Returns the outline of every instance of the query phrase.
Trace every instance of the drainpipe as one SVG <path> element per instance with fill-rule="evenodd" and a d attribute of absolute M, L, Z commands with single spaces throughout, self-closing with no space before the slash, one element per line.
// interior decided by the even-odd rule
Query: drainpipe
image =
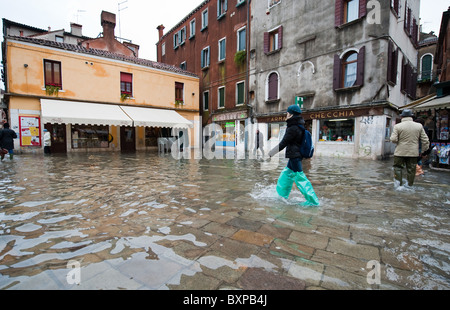
<path fill-rule="evenodd" d="M 249 114 L 247 119 L 246 121 L 245 128 L 248 128 L 248 119 L 250 119 L 252 124 L 253 122 L 253 108 L 249 103 L 249 74 L 250 52 L 250 12 L 251 0 L 247 0 L 247 17 L 246 40 L 246 80 L 245 84 L 246 88 L 246 105 L 248 109 Z M 246 129 L 245 134 L 245 151 L 247 151 L 248 150 L 249 142 L 248 132 Z"/>

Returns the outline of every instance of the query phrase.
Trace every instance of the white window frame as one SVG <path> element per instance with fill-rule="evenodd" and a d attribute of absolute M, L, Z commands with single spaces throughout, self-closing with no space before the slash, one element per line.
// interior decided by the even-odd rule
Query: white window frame
<path fill-rule="evenodd" d="M 243 30 L 247 31 L 246 26 L 240 28 L 236 31 L 237 35 L 237 51 L 245 50 L 244 51 L 247 49 L 247 34 L 245 34 L 245 45 L 243 49 L 239 49 L 240 45 L 239 47 L 240 42 L 239 39 L 240 39 L 240 35 L 239 35 Z"/>
<path fill-rule="evenodd" d="M 218 41 L 218 60 L 219 62 L 225 60 L 226 56 L 226 37 L 223 38 Z M 222 58 L 220 57 L 222 56 L 221 53 L 221 42 L 224 42 L 224 54 Z"/>
<path fill-rule="evenodd" d="M 218 87 L 218 101 L 217 99 L 218 105 L 218 109 L 225 109 L 226 95 L 225 86 L 220 86 L 222 87 Z M 223 89 L 224 94 L 223 99 L 224 97 L 223 106 L 220 106 L 220 90 Z"/>
<path fill-rule="evenodd" d="M 202 65 L 202 69 L 204 68 L 208 68 L 210 65 L 210 47 L 208 46 L 204 48 L 203 47 L 201 54 L 201 64 L 204 56 L 204 51 L 207 50 L 208 52 L 208 56 L 205 62 L 203 67 Z"/>
<path fill-rule="evenodd" d="M 245 104 L 245 99 L 246 101 L 245 94 L 245 81 L 240 81 L 236 83 L 236 106 L 240 106 Z M 239 98 L 238 93 L 239 95 L 238 90 L 238 86 L 239 84 L 243 84 L 244 86 L 243 92 L 244 92 L 243 94 L 244 98 L 244 102 L 240 103 L 238 102 Z"/>
<path fill-rule="evenodd" d="M 180 46 L 184 44 L 186 39 L 186 26 L 185 26 L 179 30 L 179 44 Z"/>
<path fill-rule="evenodd" d="M 174 33 L 173 38 L 173 43 L 174 43 L 173 45 L 174 49 L 178 48 L 179 44 L 179 32 L 175 32 L 177 33 Z"/>
<path fill-rule="evenodd" d="M 421 56 L 419 64 L 420 64 L 420 69 L 419 73 L 418 80 L 421 80 L 422 79 L 423 67 L 423 58 L 426 56 L 431 56 L 431 66 L 430 79 L 432 82 L 433 78 L 433 73 L 434 55 L 431 53 L 427 53 Z"/>
<path fill-rule="evenodd" d="M 163 56 L 165 56 L 166 49 L 166 45 L 165 42 L 163 42 L 161 48 L 162 57 Z"/>
<path fill-rule="evenodd" d="M 206 9 L 202 12 L 201 17 L 202 15 L 202 29 L 201 29 L 202 31 L 208 27 L 209 14 L 208 9 Z M 206 15 L 206 20 L 205 18 Z"/>
<path fill-rule="evenodd" d="M 184 61 L 180 64 L 180 68 L 183 70 L 187 70 L 187 63 L 188 62 Z M 183 67 L 184 64 L 184 69 Z"/>
<path fill-rule="evenodd" d="M 195 30 L 196 24 L 196 20 L 194 17 L 194 19 L 190 21 L 190 37 L 188 38 L 192 38 L 195 37 Z"/>

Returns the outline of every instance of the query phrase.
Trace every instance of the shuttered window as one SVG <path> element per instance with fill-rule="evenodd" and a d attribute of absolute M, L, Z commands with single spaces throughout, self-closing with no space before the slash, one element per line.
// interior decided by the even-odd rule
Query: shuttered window
<path fill-rule="evenodd" d="M 398 57 L 398 48 L 395 48 L 393 42 L 389 41 L 388 50 L 388 60 L 387 77 L 387 81 L 391 84 L 395 85 L 397 82 L 397 77 Z"/>
<path fill-rule="evenodd" d="M 363 47 L 357 52 L 350 52 L 345 54 L 342 58 L 338 55 L 335 55 L 334 65 L 333 82 L 333 86 L 334 90 L 351 87 L 360 87 L 364 85 L 364 78 L 365 56 L 365 47 Z"/>
<path fill-rule="evenodd" d="M 210 63 L 210 50 L 208 46 L 207 48 L 203 49 L 201 53 L 201 68 L 205 68 L 209 67 Z"/>
<path fill-rule="evenodd" d="M 224 108 L 225 106 L 225 87 L 220 87 L 218 90 L 218 107 L 220 108 Z"/>
<path fill-rule="evenodd" d="M 120 75 L 121 81 L 121 94 L 132 95 L 132 74 L 128 73 L 123 73 L 122 71 Z"/>
<path fill-rule="evenodd" d="M 183 103 L 184 101 L 184 84 L 179 82 L 175 82 L 175 100 L 177 104 Z"/>
<path fill-rule="evenodd" d="M 362 18 L 367 14 L 367 0 L 335 0 L 335 27 L 338 27 L 342 25 Z"/>
<path fill-rule="evenodd" d="M 404 58 L 402 62 L 402 75 L 401 88 L 402 92 L 409 96 L 410 98 L 415 99 L 416 97 L 417 75 L 418 76 L 417 72 L 415 72 L 413 67 L 409 62 L 408 60 Z"/>
<path fill-rule="evenodd" d="M 268 78 L 268 95 L 267 100 L 277 100 L 278 98 L 278 86 L 279 78 L 277 73 L 275 72 L 274 72 L 270 74 Z"/>
<path fill-rule="evenodd" d="M 399 1 L 401 0 L 391 0 L 391 7 L 396 14 L 398 18 L 400 14 L 399 9 L 400 5 L 399 7 Z"/>
<path fill-rule="evenodd" d="M 281 26 L 276 29 L 272 31 L 264 33 L 264 53 L 266 54 L 280 50 L 282 48 L 283 36 L 283 26 Z"/>
<path fill-rule="evenodd" d="M 218 19 L 219 19 L 225 15 L 227 10 L 227 0 L 217 0 L 217 15 Z"/>
<path fill-rule="evenodd" d="M 61 62 L 49 60 L 44 60 L 44 70 L 45 86 L 50 86 L 62 88 L 61 69 Z"/>
<path fill-rule="evenodd" d="M 224 39 L 219 40 L 218 47 L 219 48 L 218 59 L 220 61 L 224 60 L 226 56 L 226 38 L 222 38 Z"/>
<path fill-rule="evenodd" d="M 424 55 L 421 60 L 421 75 L 420 80 L 423 81 L 431 81 L 432 73 L 433 56 L 430 54 L 426 54 L 428 55 Z"/>

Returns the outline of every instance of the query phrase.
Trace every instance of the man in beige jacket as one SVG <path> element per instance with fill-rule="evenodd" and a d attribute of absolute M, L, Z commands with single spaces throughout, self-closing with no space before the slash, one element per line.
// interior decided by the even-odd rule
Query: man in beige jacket
<path fill-rule="evenodd" d="M 395 125 L 393 132 L 390 138 L 391 142 L 397 144 L 394 154 L 394 178 L 399 181 L 401 186 L 403 184 L 402 177 L 402 170 L 406 165 L 407 177 L 408 186 L 412 186 L 414 182 L 416 171 L 416 167 L 419 155 L 419 142 L 421 145 L 423 153 L 429 149 L 429 140 L 423 127 L 420 123 L 414 122 L 412 116 L 414 115 L 410 109 L 404 109 L 401 115 L 402 119 L 401 123 Z"/>

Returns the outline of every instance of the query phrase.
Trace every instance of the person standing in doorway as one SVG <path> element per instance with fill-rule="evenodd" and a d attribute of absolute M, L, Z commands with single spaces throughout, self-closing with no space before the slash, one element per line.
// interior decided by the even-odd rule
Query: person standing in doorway
<path fill-rule="evenodd" d="M 17 139 L 17 134 L 11 129 L 8 123 L 3 124 L 3 128 L 0 132 L 0 147 L 7 150 L 11 161 L 13 159 L 14 151 L 13 153 L 14 147 L 14 143 L 13 139 Z M 3 152 L 1 155 L 1 160 L 3 160 L 5 155 Z"/>
<path fill-rule="evenodd" d="M 44 129 L 44 154 L 50 154 L 51 152 L 50 148 L 51 146 L 51 136 L 50 132 L 46 129 Z"/>
<path fill-rule="evenodd" d="M 258 128 L 256 131 L 255 147 L 254 152 L 257 157 L 258 151 L 258 149 L 260 149 L 262 153 L 263 158 L 264 156 L 264 139 L 263 135 Z"/>
<path fill-rule="evenodd" d="M 281 173 L 278 180 L 276 189 L 278 194 L 282 197 L 286 199 L 288 198 L 294 183 L 306 199 L 306 202 L 302 203 L 303 206 L 319 206 L 319 200 L 310 182 L 304 173 L 302 167 L 302 157 L 300 149 L 301 147 L 304 135 L 304 126 L 305 122 L 301 114 L 301 108 L 297 105 L 292 105 L 288 107 L 286 116 L 287 128 L 284 136 L 281 142 L 269 152 L 268 156 L 272 157 L 279 152 L 286 148 L 286 152 L 285 156 L 289 159 L 288 163 Z"/>
<path fill-rule="evenodd" d="M 401 123 L 395 125 L 390 140 L 393 143 L 397 145 L 394 154 L 394 177 L 398 182 L 401 187 L 403 184 L 403 168 L 406 167 L 407 177 L 407 182 L 409 186 L 413 186 L 416 174 L 416 167 L 419 155 L 419 147 L 422 153 L 428 150 L 429 146 L 429 139 L 422 125 L 422 124 L 413 121 L 413 112 L 409 109 L 404 109 L 401 114 L 402 119 Z"/>

